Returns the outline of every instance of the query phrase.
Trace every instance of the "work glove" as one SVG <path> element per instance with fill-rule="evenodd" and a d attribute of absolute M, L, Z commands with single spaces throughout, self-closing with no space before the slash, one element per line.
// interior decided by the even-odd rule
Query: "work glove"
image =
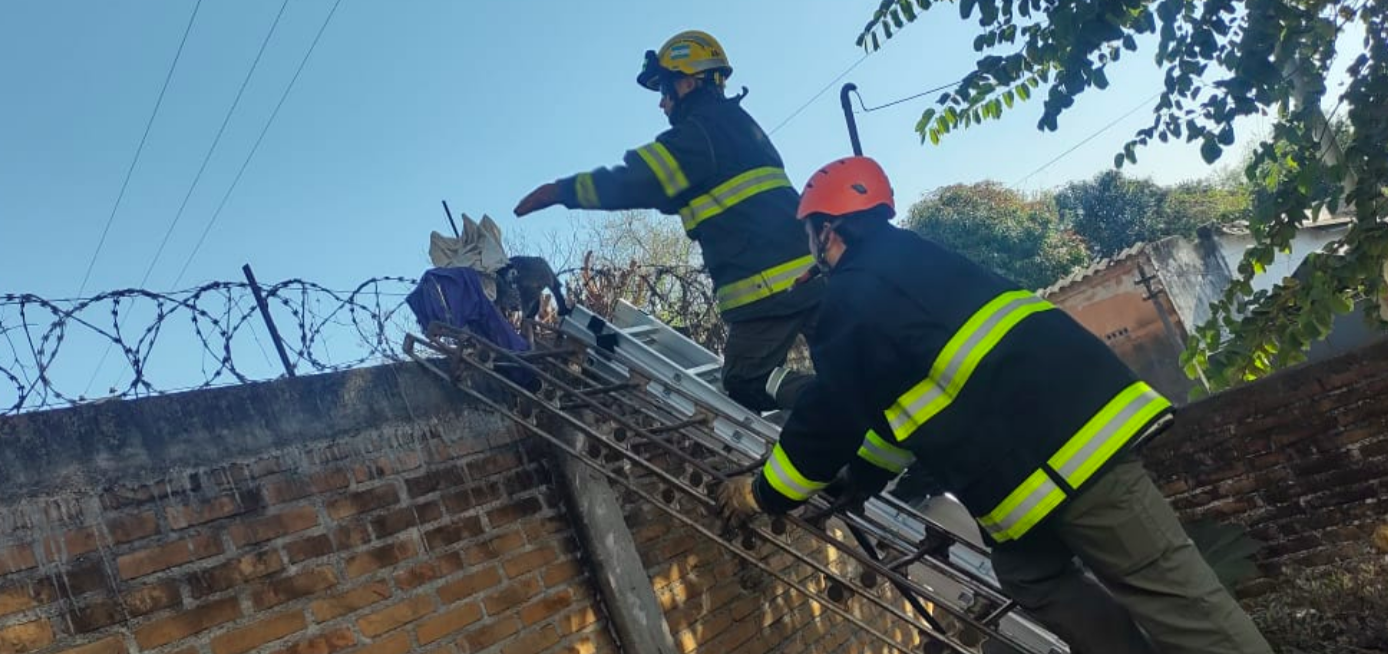
<path fill-rule="evenodd" d="M 755 474 L 748 474 L 729 479 L 720 485 L 716 493 L 716 497 L 720 514 L 731 524 L 742 524 L 764 511 L 756 499 L 753 487 L 755 479 Z"/>
<path fill-rule="evenodd" d="M 560 190 L 558 184 L 552 182 L 537 187 L 521 200 L 514 210 L 516 216 L 520 217 L 560 203 Z"/>

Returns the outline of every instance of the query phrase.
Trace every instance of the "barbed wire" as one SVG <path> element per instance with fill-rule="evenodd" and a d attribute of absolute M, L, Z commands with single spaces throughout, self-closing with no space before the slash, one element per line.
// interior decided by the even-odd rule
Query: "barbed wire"
<path fill-rule="evenodd" d="M 161 293 L 142 289 L 115 290 L 88 298 L 49 299 L 32 294 L 0 294 L 0 415 L 95 402 L 197 390 L 283 377 L 284 370 L 273 354 L 262 316 L 247 282 L 214 282 L 186 290 Z M 261 288 L 296 374 L 328 373 L 370 364 L 403 361 L 400 346 L 406 333 L 419 327 L 405 301 L 417 280 L 400 277 L 374 277 L 345 292 L 301 279 L 291 279 Z M 602 263 L 589 252 L 580 268 L 560 273 L 569 304 L 582 304 L 598 314 L 609 317 L 621 298 L 664 321 L 706 347 L 720 352 L 726 336 L 710 281 L 701 267 Z M 121 366 L 105 375 L 107 392 L 88 397 L 98 353 L 109 345 Z M 542 319 L 556 320 L 552 304 L 547 303 Z"/>
<path fill-rule="evenodd" d="M 162 293 L 139 289 L 123 289 L 81 299 L 51 300 L 32 294 L 0 295 L 0 415 L 102 399 L 127 398 L 253 381 L 276 375 L 257 330 L 263 329 L 263 320 L 246 282 L 216 282 L 183 291 Z M 262 288 L 297 373 L 333 372 L 372 362 L 401 360 L 398 344 L 415 321 L 402 300 L 416 282 L 400 277 L 371 278 L 350 291 L 335 290 L 297 278 Z M 97 347 L 110 344 L 126 365 L 114 374 L 121 380 L 100 398 L 88 398 L 81 392 L 91 368 Z M 185 364 L 194 356 L 201 359 L 200 371 Z M 260 358 L 247 361 L 250 351 L 258 352 Z M 348 341 L 341 347 L 332 347 L 338 339 Z M 175 333 L 181 324 L 186 331 L 181 337 Z M 74 374 L 54 374 L 59 367 Z M 122 324 L 142 325 L 133 331 Z M 162 354 L 170 361 L 158 365 Z"/>

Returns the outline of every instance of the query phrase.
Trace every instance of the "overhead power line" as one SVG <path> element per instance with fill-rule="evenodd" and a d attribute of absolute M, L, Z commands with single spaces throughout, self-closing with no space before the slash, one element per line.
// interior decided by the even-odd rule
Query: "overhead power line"
<path fill-rule="evenodd" d="M 139 285 L 140 289 L 145 287 L 173 232 L 185 211 L 190 199 L 207 167 L 249 83 L 257 69 L 263 55 L 280 22 L 288 4 L 288 0 L 284 0 L 260 45 L 252 64 L 243 79 L 236 95 L 224 116 L 223 120 L 196 173 L 177 211 L 147 268 Z"/>
<path fill-rule="evenodd" d="M 134 154 L 125 174 L 117 196 L 104 227 L 95 250 L 84 274 L 77 296 L 81 297 L 89 280 L 95 264 L 103 247 L 130 181 L 140 158 L 148 137 L 188 38 L 195 19 L 199 11 L 202 0 L 197 1 L 185 27 L 174 57 L 170 64 L 158 95 Z"/>
<path fill-rule="evenodd" d="M 869 56 L 865 54 L 846 69 L 829 82 L 771 130 L 767 135 L 773 135 L 803 112 L 807 108 L 833 87 L 837 83 L 860 65 Z"/>
<path fill-rule="evenodd" d="M 288 5 L 288 0 L 284 0 L 261 43 L 251 66 L 243 80 L 233 101 L 229 107 L 219 128 L 173 219 L 167 229 L 137 288 L 145 288 L 152 273 L 202 176 L 236 109 Z M 108 343 L 83 392 L 87 393 L 99 375 L 110 353 L 113 343 Z"/>
<path fill-rule="evenodd" d="M 202 232 L 196 244 L 181 268 L 171 287 L 176 287 L 183 278 L 222 212 L 281 109 L 340 4 L 342 0 L 336 0 L 322 23 L 309 47 L 301 59 L 293 76 L 282 93 L 275 107 L 256 140 Z"/>
<path fill-rule="evenodd" d="M 1012 186 L 1016 187 L 1043 171 L 1119 123 L 1139 110 L 1147 106 L 1161 95 L 1160 91 L 1145 99 L 1134 107 L 1097 130 L 1057 156 L 1013 183 Z"/>

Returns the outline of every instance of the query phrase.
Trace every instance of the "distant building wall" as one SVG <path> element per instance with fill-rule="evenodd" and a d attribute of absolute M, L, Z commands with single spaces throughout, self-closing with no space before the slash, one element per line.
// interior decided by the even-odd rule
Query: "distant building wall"
<path fill-rule="evenodd" d="M 1150 274 L 1157 268 L 1144 252 L 1129 253 L 1111 262 L 1105 262 L 1072 279 L 1044 292 L 1046 298 L 1068 313 L 1089 331 L 1102 339 L 1129 367 L 1163 393 L 1178 403 L 1185 402 L 1192 384 L 1179 365 L 1180 344 L 1187 330 L 1169 294 L 1159 293 L 1156 302 L 1146 300 L 1147 290 L 1136 282 L 1142 277 L 1138 269 Z M 1166 313 L 1174 334 L 1169 331 L 1158 312 L 1159 308 Z"/>

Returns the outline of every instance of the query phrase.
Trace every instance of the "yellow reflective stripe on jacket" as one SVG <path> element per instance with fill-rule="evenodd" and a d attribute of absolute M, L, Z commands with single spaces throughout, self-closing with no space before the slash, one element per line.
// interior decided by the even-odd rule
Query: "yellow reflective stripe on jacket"
<path fill-rule="evenodd" d="M 659 181 L 667 197 L 673 197 L 687 189 L 690 186 L 686 176 L 679 164 L 664 145 L 658 142 L 654 142 L 637 149 L 637 153 L 651 169 Z"/>
<path fill-rule="evenodd" d="M 866 435 L 864 441 L 857 454 L 861 458 L 876 466 L 894 474 L 900 474 L 916 460 L 914 454 L 908 450 L 896 447 L 880 437 L 874 430 L 869 430 Z"/>
<path fill-rule="evenodd" d="M 716 292 L 719 312 L 725 312 L 754 302 L 791 288 L 796 280 L 814 264 L 813 256 L 807 255 L 766 270 L 756 275 L 719 287 Z"/>
<path fill-rule="evenodd" d="M 885 412 L 896 439 L 901 442 L 922 425 L 949 405 L 958 394 L 983 358 L 991 351 L 1012 328 L 1029 315 L 1054 308 L 1051 304 L 1027 291 L 1013 291 L 999 295 L 976 312 L 950 339 L 934 361 L 929 376 L 897 399 Z"/>
<path fill-rule="evenodd" d="M 1019 538 L 1045 517 L 1065 499 L 1065 493 L 1041 470 L 1037 470 L 1009 495 L 992 511 L 977 520 L 996 541 L 1003 542 Z"/>
<path fill-rule="evenodd" d="M 576 199 L 581 208 L 590 209 L 600 208 L 600 203 L 591 173 L 580 173 L 574 178 Z"/>
<path fill-rule="evenodd" d="M 1047 466 L 1072 489 L 1079 488 L 1156 417 L 1171 406 L 1169 401 L 1145 383 L 1138 381 L 1124 389 L 1101 409 L 1047 461 Z M 1065 499 L 1065 493 L 1043 469 L 1038 469 L 994 509 L 977 520 L 997 542 L 1017 539 L 1042 520 Z"/>
<path fill-rule="evenodd" d="M 691 231 L 702 222 L 719 214 L 750 197 L 765 191 L 792 185 L 783 169 L 774 167 L 761 167 L 744 172 L 719 185 L 707 193 L 694 198 L 688 205 L 680 210 L 685 231 Z"/>
<path fill-rule="evenodd" d="M 829 482 L 816 482 L 809 479 L 799 472 L 792 463 L 779 443 L 773 447 L 772 453 L 763 468 L 763 473 L 772 488 L 789 499 L 796 501 L 805 501 L 814 493 L 827 486 Z"/>
<path fill-rule="evenodd" d="M 1157 415 L 1171 406 L 1169 401 L 1144 382 L 1136 382 L 1119 394 L 1092 418 L 1047 462 L 1071 488 L 1078 488 L 1086 481 L 1125 444 L 1129 441 Z"/>

